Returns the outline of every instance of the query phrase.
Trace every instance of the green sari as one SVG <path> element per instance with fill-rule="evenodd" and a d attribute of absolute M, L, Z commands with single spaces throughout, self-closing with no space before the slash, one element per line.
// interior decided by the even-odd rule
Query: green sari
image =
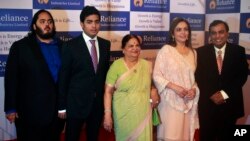
<path fill-rule="evenodd" d="M 149 100 L 150 99 L 151 79 L 151 67 L 147 61 L 143 59 L 139 59 L 137 64 L 132 68 L 128 69 L 123 58 L 120 58 L 113 63 L 110 68 L 106 80 L 106 84 L 115 87 L 115 91 L 113 95 L 112 104 L 113 115 L 114 123 L 115 136 L 117 141 L 128 141 L 132 140 L 141 141 L 152 141 L 153 136 L 152 135 L 152 121 L 151 117 L 152 115 L 152 111 Z"/>

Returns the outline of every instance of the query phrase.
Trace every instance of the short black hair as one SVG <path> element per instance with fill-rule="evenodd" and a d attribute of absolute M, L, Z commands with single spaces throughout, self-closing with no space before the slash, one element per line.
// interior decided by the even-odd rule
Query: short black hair
<path fill-rule="evenodd" d="M 134 38 L 138 41 L 139 45 L 140 43 L 141 45 L 140 40 L 137 35 L 132 34 L 128 34 L 124 36 L 122 40 L 122 46 L 121 47 L 123 50 L 130 39 Z"/>
<path fill-rule="evenodd" d="M 220 20 L 214 20 L 211 24 L 210 22 L 209 29 L 209 34 L 211 32 L 211 28 L 219 24 L 223 24 L 224 25 L 227 32 L 229 32 L 229 28 L 228 24 L 224 21 Z"/>
<path fill-rule="evenodd" d="M 82 10 L 80 14 L 80 21 L 83 22 L 84 22 L 85 18 L 90 15 L 94 15 L 92 14 L 97 15 L 98 15 L 98 16 L 100 20 L 100 12 L 93 6 L 85 6 Z"/>

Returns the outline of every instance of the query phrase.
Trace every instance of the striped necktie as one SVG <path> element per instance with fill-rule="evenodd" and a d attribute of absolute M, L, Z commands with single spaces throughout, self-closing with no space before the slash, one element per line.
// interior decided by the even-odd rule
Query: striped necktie
<path fill-rule="evenodd" d="M 223 63 L 222 58 L 222 51 L 220 50 L 216 53 L 218 53 L 217 60 L 217 62 L 219 74 L 221 74 L 222 66 Z"/>
<path fill-rule="evenodd" d="M 93 66 L 96 73 L 97 68 L 98 60 L 96 48 L 95 44 L 95 40 L 90 40 L 91 44 L 92 44 L 91 49 L 91 55 Z"/>

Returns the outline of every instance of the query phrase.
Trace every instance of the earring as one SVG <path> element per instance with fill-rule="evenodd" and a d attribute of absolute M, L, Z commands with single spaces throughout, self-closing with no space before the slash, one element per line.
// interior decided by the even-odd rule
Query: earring
<path fill-rule="evenodd" d="M 175 41 L 174 35 L 172 38 L 173 42 Z"/>

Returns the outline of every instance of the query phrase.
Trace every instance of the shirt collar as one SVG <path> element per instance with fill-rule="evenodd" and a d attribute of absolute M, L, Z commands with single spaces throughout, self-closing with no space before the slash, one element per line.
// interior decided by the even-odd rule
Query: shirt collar
<path fill-rule="evenodd" d="M 220 50 L 220 52 L 221 50 L 223 54 L 224 54 L 226 46 L 226 42 L 221 49 L 220 47 L 220 49 L 214 46 L 216 53 Z"/>
<path fill-rule="evenodd" d="M 96 40 L 97 42 L 97 36 L 93 37 L 95 38 L 91 38 L 86 34 L 84 33 L 86 32 L 82 32 L 82 35 L 85 41 L 85 42 L 89 42 L 89 40 Z"/>

